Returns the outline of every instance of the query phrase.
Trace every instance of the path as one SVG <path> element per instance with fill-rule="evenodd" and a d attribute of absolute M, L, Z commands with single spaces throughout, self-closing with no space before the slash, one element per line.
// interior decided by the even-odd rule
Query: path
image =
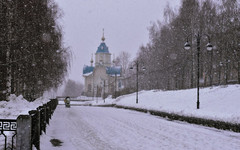
<path fill-rule="evenodd" d="M 121 109 L 111 108 L 90 107 L 82 106 L 83 107 L 76 106 L 69 109 L 62 106 L 58 106 L 50 122 L 50 126 L 47 127 L 47 134 L 41 136 L 41 150 L 117 150 L 185 150 L 189 149 L 208 150 L 223 150 L 235 150 L 240 149 L 240 134 L 227 131 L 224 131 L 181 122 L 169 121 L 165 119 L 147 114 L 138 112 Z M 62 141 L 62 146 L 57 147 L 53 147 L 49 139 L 58 139 Z"/>

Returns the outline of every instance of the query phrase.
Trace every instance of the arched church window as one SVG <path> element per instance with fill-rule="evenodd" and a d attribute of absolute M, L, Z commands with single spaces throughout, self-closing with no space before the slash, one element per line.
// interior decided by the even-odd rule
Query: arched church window
<path fill-rule="evenodd" d="M 118 87 L 121 88 L 122 86 L 122 84 L 120 80 L 118 83 Z"/>

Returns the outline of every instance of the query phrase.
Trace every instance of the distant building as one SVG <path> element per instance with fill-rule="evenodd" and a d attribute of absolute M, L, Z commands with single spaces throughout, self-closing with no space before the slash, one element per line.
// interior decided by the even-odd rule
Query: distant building
<path fill-rule="evenodd" d="M 93 97 L 107 96 L 108 95 L 115 94 L 115 91 L 120 91 L 118 90 L 122 88 L 121 73 L 121 67 L 119 66 L 115 66 L 114 59 L 112 62 L 111 59 L 111 52 L 110 54 L 108 48 L 105 43 L 105 38 L 103 34 L 102 40 L 95 54 L 95 66 L 93 66 L 93 55 L 92 57 L 90 63 L 91 61 L 91 66 L 89 66 L 85 65 L 83 69 L 83 76 L 85 79 L 85 86 L 84 93 L 86 96 Z"/>

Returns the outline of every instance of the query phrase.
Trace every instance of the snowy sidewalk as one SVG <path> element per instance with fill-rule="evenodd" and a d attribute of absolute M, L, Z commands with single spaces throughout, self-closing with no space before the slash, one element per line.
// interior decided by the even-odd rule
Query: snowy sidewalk
<path fill-rule="evenodd" d="M 80 107 L 78 106 L 68 109 L 63 106 L 58 106 L 50 122 L 50 126 L 47 127 L 47 133 L 41 136 L 41 150 L 120 150 L 126 150 L 124 149 L 139 150 L 183 150 L 189 149 L 208 150 L 212 149 L 216 150 L 221 149 L 227 150 L 240 149 L 240 134 L 231 132 L 225 131 L 179 122 L 168 121 L 164 119 L 144 113 L 114 108 L 84 107 Z M 58 139 L 63 142 L 61 147 L 53 147 L 50 141 L 51 139 Z"/>

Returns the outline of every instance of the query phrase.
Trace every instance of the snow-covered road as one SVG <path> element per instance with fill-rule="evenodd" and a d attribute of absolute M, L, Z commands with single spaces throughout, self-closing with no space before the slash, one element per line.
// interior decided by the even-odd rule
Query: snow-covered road
<path fill-rule="evenodd" d="M 191 150 L 195 149 L 200 150 L 240 150 L 240 134 L 226 131 L 219 130 L 181 122 L 168 121 L 159 117 L 139 112 L 113 108 L 93 107 L 72 107 L 69 109 L 59 105 L 55 111 L 49 126 L 47 128 L 47 134 L 41 136 L 41 149 L 44 150 L 120 150 L 185 150 Z M 62 141 L 62 146 L 57 147 L 53 147 L 50 141 L 52 139 L 58 139 Z"/>

